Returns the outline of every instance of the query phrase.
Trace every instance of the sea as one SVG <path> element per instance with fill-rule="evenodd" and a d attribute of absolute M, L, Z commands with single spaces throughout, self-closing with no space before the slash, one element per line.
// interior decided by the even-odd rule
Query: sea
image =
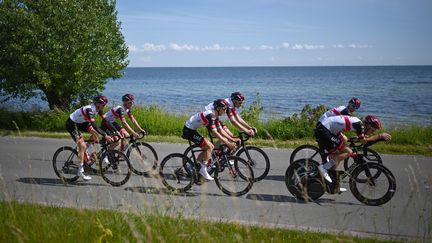
<path fill-rule="evenodd" d="M 264 109 L 260 117 L 263 121 L 288 117 L 296 113 L 300 113 L 303 107 L 308 104 L 314 107 L 322 104 L 330 107 L 345 105 L 351 97 L 358 97 L 362 102 L 361 108 L 356 112 L 357 116 L 362 117 L 371 113 L 382 119 L 384 126 L 413 125 L 432 126 L 432 66 L 331 66 L 329 67 L 175 67 L 157 68 L 137 67 L 125 68 L 123 77 L 115 80 L 109 80 L 103 92 L 110 100 L 110 104 L 119 104 L 123 93 L 131 93 L 135 95 L 137 104 L 144 105 L 157 105 L 167 112 L 190 115 L 201 110 L 206 105 L 216 99 L 229 97 L 232 92 L 238 91 L 243 93 L 246 97 L 245 108 L 259 99 Z M 48 105 L 39 98 L 35 98 L 25 104 L 17 105 L 22 109 L 47 109 Z M 11 104 L 1 104 L 9 108 Z"/>

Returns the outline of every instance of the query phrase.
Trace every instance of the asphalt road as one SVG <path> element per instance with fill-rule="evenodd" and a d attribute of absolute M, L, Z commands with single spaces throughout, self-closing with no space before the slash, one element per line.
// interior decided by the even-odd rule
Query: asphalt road
<path fill-rule="evenodd" d="M 74 184 L 64 185 L 53 172 L 51 159 L 58 146 L 73 145 L 72 140 L 38 138 L 0 137 L 0 200 L 13 200 L 60 206 L 84 208 L 105 208 L 117 210 L 141 210 L 152 211 L 157 210 L 175 215 L 179 213 L 188 217 L 206 218 L 228 222 L 234 222 L 270 227 L 305 229 L 316 231 L 352 233 L 350 234 L 392 238 L 416 238 L 430 242 L 432 231 L 432 158 L 419 156 L 382 155 L 384 163 L 395 175 L 397 182 L 397 191 L 392 200 L 386 204 L 378 207 L 364 205 L 357 201 L 349 191 L 339 195 L 325 195 L 315 203 L 299 203 L 288 191 L 284 183 L 284 176 L 291 150 L 269 148 L 265 150 L 271 160 L 271 169 L 269 174 L 263 181 L 255 183 L 249 193 L 241 197 L 230 197 L 222 193 L 213 181 L 200 186 L 194 186 L 189 193 L 181 195 L 169 195 L 158 179 L 142 177 L 134 175 L 129 182 L 121 187 L 112 187 L 95 174 L 91 181 L 85 182 L 81 180 Z M 186 144 L 152 143 L 161 159 L 170 153 L 184 151 Z M 349 188 L 347 182 L 344 187 Z"/>

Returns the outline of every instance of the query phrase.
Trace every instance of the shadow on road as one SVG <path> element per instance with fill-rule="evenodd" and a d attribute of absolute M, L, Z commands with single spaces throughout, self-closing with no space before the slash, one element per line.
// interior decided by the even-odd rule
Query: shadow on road
<path fill-rule="evenodd" d="M 269 180 L 280 181 L 284 181 L 284 178 L 286 178 L 282 175 L 268 175 L 263 179 L 265 180 Z"/>
<path fill-rule="evenodd" d="M 126 187 L 125 190 L 128 191 L 134 192 L 151 194 L 164 195 L 182 196 L 185 197 L 205 196 L 216 196 L 220 197 L 226 194 L 218 194 L 210 193 L 190 192 L 190 191 L 183 193 L 176 193 L 169 190 L 165 188 L 147 187 L 142 187 L 136 186 L 138 187 Z"/>
<path fill-rule="evenodd" d="M 290 202 L 295 203 L 306 204 L 307 202 L 300 200 L 299 200 L 292 196 L 281 195 L 261 194 L 248 194 L 246 197 L 247 199 L 260 201 L 281 202 Z M 336 201 L 333 199 L 325 198 L 321 198 L 314 201 L 308 202 L 311 203 L 315 203 L 319 205 L 324 206 L 321 204 L 327 204 L 352 205 L 364 205 L 359 203 L 344 202 Z"/>
<path fill-rule="evenodd" d="M 106 186 L 108 185 L 98 183 L 94 183 L 88 182 L 78 181 L 71 183 L 64 183 L 61 179 L 55 178 L 42 178 L 28 177 L 24 177 L 22 178 L 18 178 L 17 181 L 23 183 L 30 184 L 34 184 L 52 186 Z"/>

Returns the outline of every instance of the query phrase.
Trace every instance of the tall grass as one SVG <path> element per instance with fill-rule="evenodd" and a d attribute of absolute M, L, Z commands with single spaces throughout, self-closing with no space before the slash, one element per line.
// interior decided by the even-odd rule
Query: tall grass
<path fill-rule="evenodd" d="M 14 202 L 0 202 L 0 242 L 127 242 L 320 242 L 324 241 L 339 242 L 379 242 L 375 239 L 367 239 L 354 237 L 280 229 L 272 229 L 255 227 L 223 222 L 214 222 L 186 219 L 180 215 L 176 217 L 171 217 L 158 213 L 129 213 L 104 210 L 96 210 L 63 208 L 52 206 L 42 206 L 25 203 L 21 204 Z"/>
<path fill-rule="evenodd" d="M 267 140 L 271 139 L 284 141 L 289 140 L 313 140 L 313 130 L 320 115 L 324 113 L 328 108 L 323 105 L 313 107 L 306 105 L 298 115 L 296 113 L 289 117 L 283 118 L 273 118 L 267 121 L 261 121 L 259 118 L 262 108 L 258 94 L 258 100 L 252 103 L 249 107 L 242 110 L 241 116 L 253 126 L 257 127 L 258 131 L 256 138 Z M 28 112 L 11 112 L 0 108 L 0 130 L 26 130 L 46 132 L 65 132 L 65 122 L 72 111 L 62 111 L 58 110 L 50 111 Z M 167 112 L 156 106 L 137 106 L 133 108 L 134 115 L 143 128 L 147 130 L 151 135 L 168 136 L 181 136 L 184 124 L 191 114 L 187 114 L 177 115 Z M 432 126 L 424 126 L 424 127 L 412 125 L 403 127 L 384 129 L 392 134 L 392 141 L 387 144 L 400 145 L 427 146 L 432 144 Z M 227 123 L 230 129 L 237 131 L 230 123 Z M 208 133 L 203 129 L 198 130 L 203 134 Z M 99 117 L 96 122 L 100 123 Z"/>

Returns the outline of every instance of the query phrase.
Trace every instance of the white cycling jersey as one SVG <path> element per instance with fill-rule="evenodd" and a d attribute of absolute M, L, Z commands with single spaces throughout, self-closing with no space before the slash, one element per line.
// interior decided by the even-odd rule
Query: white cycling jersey
<path fill-rule="evenodd" d="M 200 112 L 192 116 L 186 121 L 185 126 L 190 129 L 195 130 L 203 126 L 207 127 L 215 131 L 217 130 L 217 127 L 219 123 L 218 116 L 217 116 L 215 111 L 213 110 L 206 110 L 202 112 Z"/>
<path fill-rule="evenodd" d="M 97 114 L 96 109 L 96 105 L 94 104 L 90 104 L 92 105 L 87 105 L 80 108 L 76 110 L 71 114 L 70 113 L 70 118 L 73 122 L 77 123 L 94 122 L 95 115 Z"/>
<path fill-rule="evenodd" d="M 364 137 L 362 125 L 362 123 L 360 119 L 356 117 L 343 115 L 339 115 L 341 116 L 335 116 L 329 117 L 323 120 L 321 124 L 326 128 L 333 134 L 336 135 L 343 131 L 355 131 L 358 137 L 360 138 Z"/>
<path fill-rule="evenodd" d="M 233 102 L 232 101 L 230 98 L 225 98 L 224 100 L 228 105 L 226 113 L 229 119 L 230 119 L 234 116 L 237 116 L 238 114 Z M 213 102 L 205 106 L 205 110 L 214 110 L 214 107 Z"/>
<path fill-rule="evenodd" d="M 129 118 L 133 118 L 132 117 L 131 109 L 128 109 L 123 106 L 123 105 L 119 105 L 115 107 L 112 107 L 109 111 L 105 113 L 105 120 L 111 123 L 115 122 L 117 119 L 121 119 L 125 117 L 126 113 L 129 117 Z"/>
<path fill-rule="evenodd" d="M 319 122 L 323 123 L 323 120 L 329 117 L 343 115 L 349 115 L 349 114 L 348 110 L 346 106 L 337 106 L 339 107 L 335 107 L 327 111 L 319 118 Z"/>

